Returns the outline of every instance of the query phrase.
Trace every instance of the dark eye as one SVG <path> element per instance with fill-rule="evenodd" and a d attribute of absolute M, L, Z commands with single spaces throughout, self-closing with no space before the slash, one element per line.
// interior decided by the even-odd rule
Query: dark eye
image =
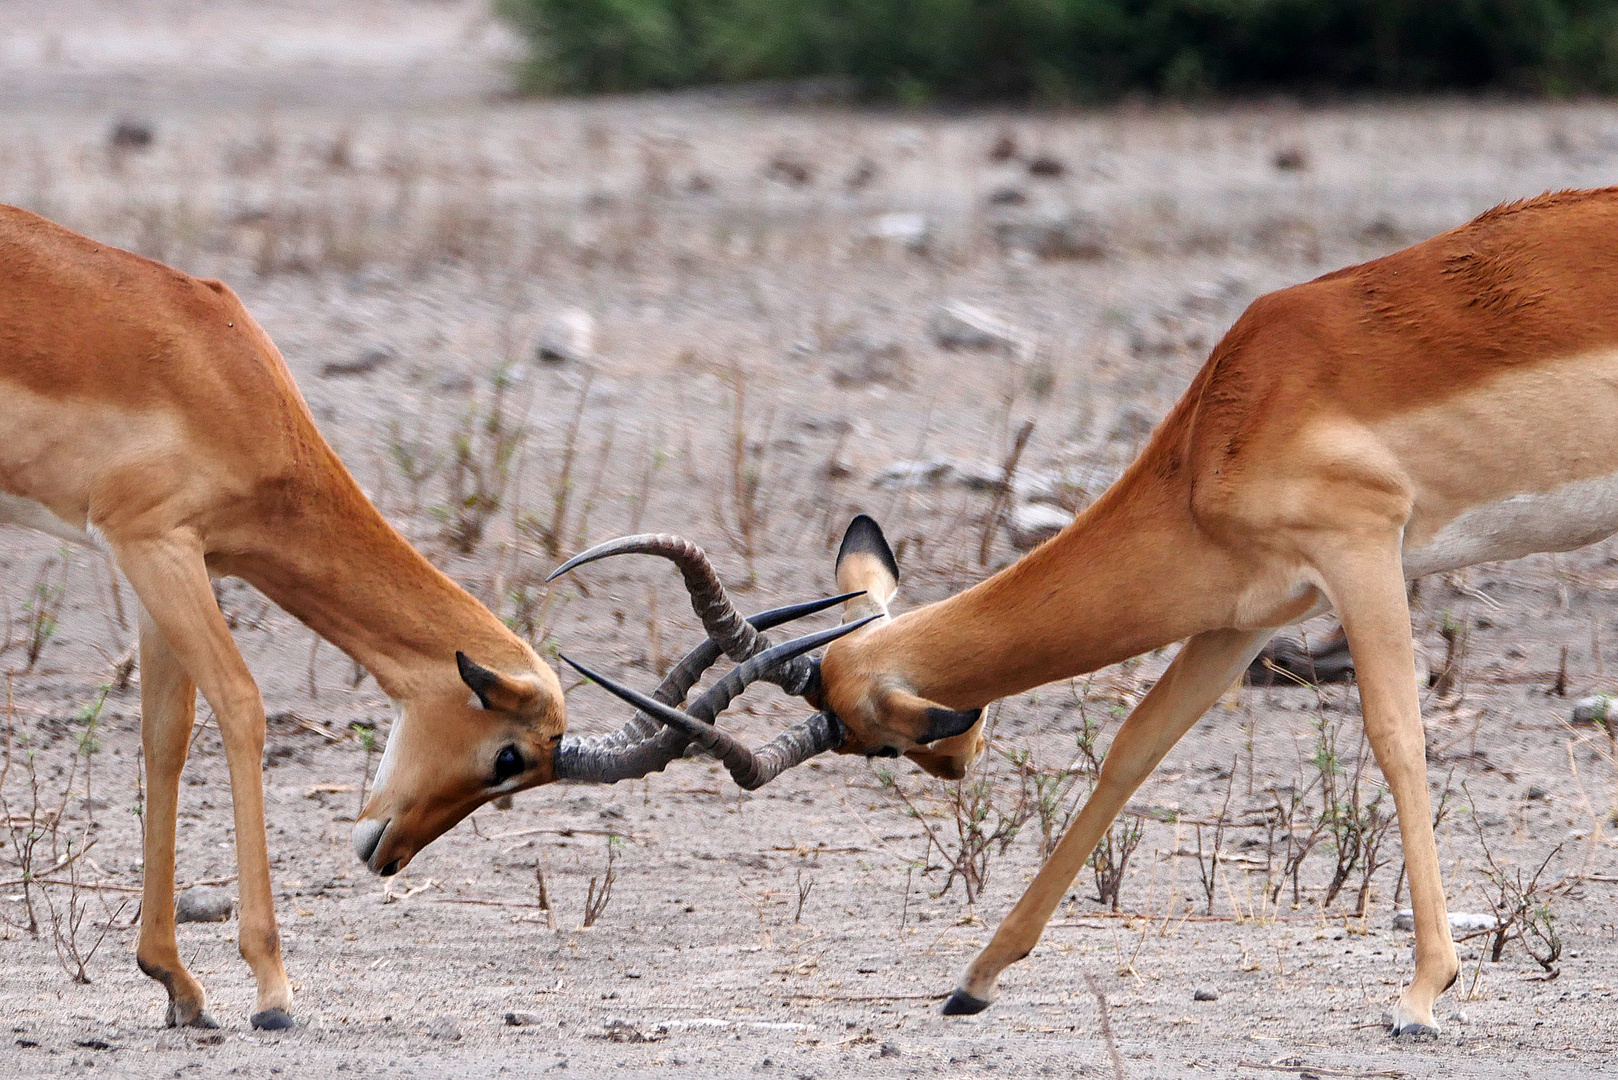
<path fill-rule="evenodd" d="M 495 760 L 495 784 L 500 784 L 524 771 L 523 759 L 515 746 L 508 745 L 500 750 Z"/>

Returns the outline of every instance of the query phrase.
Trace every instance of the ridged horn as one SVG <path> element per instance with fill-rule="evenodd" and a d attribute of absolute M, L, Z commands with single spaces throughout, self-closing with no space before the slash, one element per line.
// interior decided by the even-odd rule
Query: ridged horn
<path fill-rule="evenodd" d="M 788 729 L 755 752 L 713 725 L 712 720 L 752 682 L 766 680 L 805 691 L 818 677 L 818 664 L 805 658 L 807 653 L 873 621 L 875 616 L 803 637 L 773 648 L 738 666 L 698 698 L 687 713 L 605 677 L 562 654 L 561 658 L 584 676 L 680 734 L 722 762 L 739 785 L 748 791 L 763 786 L 782 772 L 818 754 L 842 745 L 847 733 L 835 715 L 822 712 Z"/>
<path fill-rule="evenodd" d="M 703 549 L 689 540 L 670 534 L 637 534 L 597 545 L 569 559 L 547 577 L 547 582 L 580 566 L 608 557 L 624 554 L 643 554 L 659 556 L 674 562 L 682 574 L 694 611 L 712 640 L 717 642 L 722 652 L 738 663 L 760 651 L 755 639 L 757 632 L 734 606 Z"/>
<path fill-rule="evenodd" d="M 555 751 L 554 766 L 556 779 L 611 784 L 626 779 L 637 779 L 661 770 L 684 753 L 691 740 L 679 729 L 666 726 L 644 711 L 638 711 L 619 731 L 602 735 L 564 738 Z M 710 638 L 687 654 L 663 679 L 652 696 L 663 705 L 680 706 L 691 689 L 722 654 L 719 645 Z M 764 631 L 835 606 L 861 594 L 855 592 L 773 609 L 752 616 L 747 621 L 755 631 L 754 647 L 766 652 L 772 645 Z M 717 717 L 717 708 L 707 718 Z"/>

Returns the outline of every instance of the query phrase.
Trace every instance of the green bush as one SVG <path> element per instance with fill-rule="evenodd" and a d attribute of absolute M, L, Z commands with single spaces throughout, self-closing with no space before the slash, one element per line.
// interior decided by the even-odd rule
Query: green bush
<path fill-rule="evenodd" d="M 501 12 L 526 35 L 532 51 L 524 70 L 528 89 L 543 91 L 621 91 L 813 76 L 848 77 L 868 96 L 914 102 L 928 99 L 1086 101 L 1137 91 L 1185 98 L 1210 91 L 1411 91 L 1485 88 L 1557 94 L 1618 89 L 1618 0 L 496 0 Z"/>

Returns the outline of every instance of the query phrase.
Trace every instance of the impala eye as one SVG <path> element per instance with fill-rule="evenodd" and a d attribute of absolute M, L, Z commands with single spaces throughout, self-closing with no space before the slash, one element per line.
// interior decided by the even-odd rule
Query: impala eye
<path fill-rule="evenodd" d="M 496 757 L 494 778 L 496 786 L 501 784 L 524 771 L 524 761 L 515 746 L 509 745 L 500 750 Z"/>

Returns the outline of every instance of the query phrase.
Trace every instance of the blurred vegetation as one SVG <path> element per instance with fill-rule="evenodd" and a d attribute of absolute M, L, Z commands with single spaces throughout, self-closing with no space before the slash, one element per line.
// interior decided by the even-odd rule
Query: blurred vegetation
<path fill-rule="evenodd" d="M 1189 98 L 1212 92 L 1394 92 L 1492 88 L 1557 95 L 1618 89 L 1618 0 L 495 0 L 502 14 L 524 33 L 532 48 L 523 72 L 527 89 L 539 92 L 619 91 L 825 76 L 839 77 L 864 96 L 915 104 L 933 100 L 1096 101 L 1133 93 Z"/>

